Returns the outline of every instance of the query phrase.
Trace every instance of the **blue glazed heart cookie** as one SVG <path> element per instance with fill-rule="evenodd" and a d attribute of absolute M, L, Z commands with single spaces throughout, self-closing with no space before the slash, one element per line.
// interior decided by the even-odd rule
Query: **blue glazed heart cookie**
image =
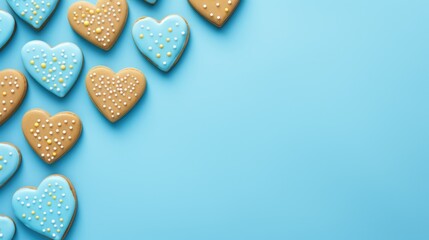
<path fill-rule="evenodd" d="M 80 48 L 76 45 L 72 43 L 63 43 L 52 48 L 44 42 L 40 41 L 32 41 L 23 46 L 21 53 L 25 68 L 34 79 L 47 90 L 59 97 L 64 97 L 72 88 L 79 76 L 83 65 L 83 54 Z"/>
<path fill-rule="evenodd" d="M 37 30 L 41 30 L 47 21 L 53 13 L 59 1 L 60 0 L 7 0 L 8 4 L 17 15 L 27 23 Z"/>
<path fill-rule="evenodd" d="M 6 12 L 0 10 L 0 49 L 2 49 L 9 41 L 13 35 L 13 34 L 15 30 L 15 21 L 13 17 L 13 16 Z"/>
<path fill-rule="evenodd" d="M 144 17 L 135 22 L 132 31 L 134 41 L 138 48 L 147 59 L 164 72 L 168 72 L 179 60 L 186 47 L 190 34 L 190 29 L 185 19 L 177 15 L 170 15 L 159 22 L 149 17 Z"/>
<path fill-rule="evenodd" d="M 15 234 L 16 228 L 14 221 L 10 218 L 6 216 L 0 215 L 0 240 L 12 240 Z"/>
<path fill-rule="evenodd" d="M 18 149 L 14 146 L 10 144 L 6 143 L 0 143 L 0 187 L 1 187 L 7 183 L 13 176 L 19 168 L 21 163 L 21 155 Z"/>
<path fill-rule="evenodd" d="M 64 239 L 73 222 L 77 207 L 77 198 L 74 188 L 69 180 L 65 177 L 61 175 L 51 175 L 42 181 L 42 182 L 37 189 L 29 187 L 22 188 L 15 193 L 12 200 L 12 206 L 16 216 L 25 226 L 38 233 L 48 238 L 57 240 Z"/>

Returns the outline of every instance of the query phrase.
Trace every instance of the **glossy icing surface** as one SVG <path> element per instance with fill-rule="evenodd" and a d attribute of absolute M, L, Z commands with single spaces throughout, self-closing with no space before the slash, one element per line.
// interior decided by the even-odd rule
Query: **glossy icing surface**
<path fill-rule="evenodd" d="M 82 52 L 78 46 L 72 43 L 63 43 L 52 48 L 44 42 L 40 41 L 32 41 L 23 46 L 21 53 L 25 68 L 34 79 L 47 90 L 59 97 L 64 97 L 72 88 L 79 76 L 83 65 L 83 56 Z"/>
<path fill-rule="evenodd" d="M 170 15 L 162 20 L 159 24 L 154 18 L 145 17 L 138 20 L 133 26 L 132 33 L 135 43 L 144 56 L 156 66 L 163 71 L 168 72 L 180 58 L 187 44 L 189 38 L 190 32 L 189 28 L 185 19 L 177 15 Z"/>
<path fill-rule="evenodd" d="M 15 29 L 15 21 L 12 15 L 4 11 L 0 10 L 0 49 L 4 46 L 5 46 L 8 41 L 9 41 L 13 34 Z"/>
<path fill-rule="evenodd" d="M 16 228 L 14 223 L 12 219 L 6 216 L 4 216 L 0 215 L 0 240 L 12 240 L 15 234 Z"/>
<path fill-rule="evenodd" d="M 147 2 L 151 4 L 154 4 L 158 1 L 156 0 L 144 0 Z"/>
<path fill-rule="evenodd" d="M 77 201 L 71 186 L 66 178 L 60 175 L 52 175 L 43 180 L 37 189 L 27 188 L 22 188 L 15 193 L 12 200 L 13 209 L 17 219 L 19 219 L 25 226 L 42 235 L 50 239 L 63 239 L 73 221 L 77 205 Z"/>
<path fill-rule="evenodd" d="M 41 29 L 54 11 L 59 1 L 60 0 L 7 0 L 8 4 L 17 15 L 26 22 L 36 29 Z"/>
<path fill-rule="evenodd" d="M 21 161 L 21 156 L 17 148 L 9 144 L 5 143 L 0 143 L 0 187 L 4 185 L 7 181 L 11 179 L 18 169 L 20 165 Z"/>

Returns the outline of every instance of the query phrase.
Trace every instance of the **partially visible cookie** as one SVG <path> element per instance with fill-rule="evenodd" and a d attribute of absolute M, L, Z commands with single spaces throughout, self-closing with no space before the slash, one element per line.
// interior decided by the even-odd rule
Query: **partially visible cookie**
<path fill-rule="evenodd" d="M 145 0 L 147 3 L 154 4 L 158 1 L 156 0 Z"/>
<path fill-rule="evenodd" d="M 115 73 L 110 69 L 103 66 L 99 66 L 90 70 L 86 78 L 86 84 L 87 90 L 91 99 L 102 114 L 111 122 L 116 122 L 126 115 L 135 105 L 144 94 L 146 87 L 146 79 L 143 73 L 137 69 L 129 68 L 124 69 L 117 73 Z"/>
<path fill-rule="evenodd" d="M 190 35 L 190 30 L 187 21 L 182 17 L 178 15 L 169 15 L 160 22 L 150 17 L 143 17 L 136 21 L 132 30 L 133 39 L 138 48 L 146 58 L 162 71 L 167 72 L 171 70 L 174 65 L 178 62 L 187 45 Z"/>
<path fill-rule="evenodd" d="M 192 7 L 205 18 L 210 22 L 218 27 L 222 27 L 233 13 L 241 0 L 188 0 Z"/>
<path fill-rule="evenodd" d="M 0 188 L 3 186 L 12 178 L 19 168 L 21 164 L 21 156 L 20 152 L 17 147 L 11 144 L 7 143 L 0 143 Z M 0 229 L 1 231 L 1 226 Z"/>
<path fill-rule="evenodd" d="M 16 231 L 16 227 L 14 221 L 9 217 L 2 215 L 0 215 L 0 239 L 3 240 L 12 240 L 14 236 Z"/>
<path fill-rule="evenodd" d="M 30 187 L 25 187 L 18 190 L 13 196 L 12 201 L 12 205 L 16 218 L 20 220 L 26 227 L 50 239 L 59 240 L 64 239 L 72 225 L 77 209 L 77 198 L 75 190 L 69 179 L 61 175 L 51 175 L 42 181 L 38 188 Z"/>
<path fill-rule="evenodd" d="M 22 47 L 21 55 L 23 60 L 24 66 L 29 73 L 39 84 L 52 93 L 59 97 L 64 97 L 69 92 L 76 82 L 83 66 L 83 54 L 80 48 L 76 45 L 72 43 L 63 43 L 51 48 L 47 43 L 40 41 L 30 41 Z"/>
<path fill-rule="evenodd" d="M 4 11 L 0 10 L 0 49 L 1 49 L 9 42 L 13 35 L 15 31 L 16 24 L 14 19 L 12 15 Z"/>
<path fill-rule="evenodd" d="M 6 120 L 12 116 L 14 112 L 18 109 L 24 99 L 26 95 L 27 89 L 27 81 L 25 76 L 19 71 L 10 69 L 5 69 L 7 70 L 0 71 L 0 125 L 2 125 Z"/>
<path fill-rule="evenodd" d="M 17 15 L 27 23 L 37 30 L 41 30 L 45 25 L 55 10 L 60 0 L 6 0 L 11 8 Z"/>
<path fill-rule="evenodd" d="M 62 112 L 50 117 L 49 113 L 48 113 L 40 109 L 34 109 L 25 114 L 22 121 L 22 128 L 25 138 L 33 149 L 42 160 L 49 164 L 55 163 L 75 145 L 81 134 L 82 128 L 82 124 L 79 118 L 76 114 L 69 112 Z"/>
<path fill-rule="evenodd" d="M 126 23 L 128 15 L 128 6 L 126 0 L 99 0 L 96 5 L 83 1 L 76 2 L 69 8 L 68 17 L 69 22 L 74 31 L 82 37 L 98 47 L 106 51 L 111 49 L 119 37 Z"/>

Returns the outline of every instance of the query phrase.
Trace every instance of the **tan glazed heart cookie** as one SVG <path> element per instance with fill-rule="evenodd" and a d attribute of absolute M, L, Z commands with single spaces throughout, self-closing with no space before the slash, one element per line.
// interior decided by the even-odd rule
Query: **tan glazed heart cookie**
<path fill-rule="evenodd" d="M 0 125 L 2 125 L 8 118 L 12 116 L 14 112 L 18 109 L 22 102 L 25 97 L 27 90 L 27 82 L 26 78 L 23 74 L 18 71 L 10 69 L 6 69 L 8 70 L 0 71 Z"/>
<path fill-rule="evenodd" d="M 126 0 L 99 0 L 96 5 L 83 1 L 75 2 L 70 8 L 68 14 L 68 19 L 71 26 L 78 34 L 88 41 L 106 51 L 111 49 L 119 37 L 126 23 L 128 15 L 128 6 Z"/>
<path fill-rule="evenodd" d="M 133 68 L 127 68 L 122 70 L 116 74 L 110 69 L 103 66 L 92 68 L 89 72 L 86 79 L 86 84 L 87 90 L 91 99 L 102 114 L 111 122 L 116 122 L 126 115 L 135 105 L 144 94 L 146 87 L 146 78 L 142 72 Z"/>
<path fill-rule="evenodd" d="M 188 0 L 192 7 L 205 18 L 210 22 L 218 27 L 222 27 L 233 13 L 238 5 L 240 1 L 238 0 Z"/>
<path fill-rule="evenodd" d="M 82 128 L 82 124 L 79 118 L 76 114 L 69 112 L 63 112 L 50 117 L 49 113 L 39 109 L 34 109 L 25 114 L 22 121 L 22 128 L 25 138 L 33 149 L 42 160 L 49 164 L 55 163 L 58 160 L 74 146 L 81 134 Z"/>

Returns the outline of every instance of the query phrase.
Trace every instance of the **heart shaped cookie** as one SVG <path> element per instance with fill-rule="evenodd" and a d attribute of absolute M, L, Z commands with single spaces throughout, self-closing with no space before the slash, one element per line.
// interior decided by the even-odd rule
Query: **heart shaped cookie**
<path fill-rule="evenodd" d="M 144 94 L 146 87 L 146 79 L 143 73 L 136 69 L 132 68 L 127 68 L 122 70 L 116 74 L 110 69 L 106 67 L 101 66 L 91 69 L 89 72 L 86 79 L 86 84 L 87 90 L 91 99 L 102 114 L 111 122 L 116 122 L 126 115 L 135 105 Z"/>
<path fill-rule="evenodd" d="M 53 13 L 59 1 L 60 0 L 7 0 L 8 3 L 12 10 L 22 19 L 27 23 L 37 30 L 42 29 L 47 22 L 47 21 Z"/>
<path fill-rule="evenodd" d="M 30 187 L 20 188 L 14 195 L 12 201 L 12 205 L 15 215 L 25 226 L 38 233 L 50 239 L 60 240 L 65 238 L 74 220 L 77 209 L 77 197 L 74 188 L 69 179 L 61 175 L 51 175 L 42 181 L 38 188 Z"/>
<path fill-rule="evenodd" d="M 33 149 L 42 160 L 49 164 L 55 163 L 57 161 L 75 145 L 81 134 L 82 128 L 82 124 L 79 118 L 76 114 L 69 112 L 63 112 L 51 117 L 48 112 L 38 109 L 34 109 L 25 114 L 22 121 L 22 128 L 26 139 Z"/>
<path fill-rule="evenodd" d="M 133 39 L 138 48 L 146 58 L 161 70 L 167 72 L 178 62 L 187 45 L 190 34 L 190 29 L 185 19 L 178 15 L 170 15 L 159 22 L 149 17 L 143 17 L 136 21 L 132 30 Z"/>
<path fill-rule="evenodd" d="M 14 236 L 16 231 L 16 227 L 14 221 L 10 218 L 6 216 L 2 215 L 0 215 L 0 239 L 3 240 L 12 240 Z"/>
<path fill-rule="evenodd" d="M 71 90 L 79 76 L 83 65 L 83 54 L 80 48 L 76 45 L 72 43 L 63 43 L 52 48 L 44 42 L 40 41 L 32 41 L 23 46 L 21 53 L 25 68 L 34 79 L 47 90 L 59 97 L 63 97 Z"/>
<path fill-rule="evenodd" d="M 87 2 L 81 1 L 74 3 L 70 8 L 68 14 L 68 19 L 71 26 L 79 35 L 93 44 L 106 51 L 111 49 L 119 37 L 126 23 L 128 15 L 128 6 L 126 0 L 99 0 L 95 6 Z"/>
<path fill-rule="evenodd" d="M 12 37 L 15 31 L 15 21 L 12 15 L 4 11 L 0 10 L 0 49 L 2 49 L 9 41 Z"/>
<path fill-rule="evenodd" d="M 8 143 L 0 143 L 0 188 L 8 182 L 13 176 L 19 168 L 21 163 L 21 155 L 19 149 L 14 146 Z"/>
<path fill-rule="evenodd" d="M 218 27 L 222 27 L 233 13 L 238 5 L 240 1 L 238 0 L 188 0 L 191 5 L 196 11 L 210 22 Z"/>
<path fill-rule="evenodd" d="M 22 102 L 25 97 L 27 90 L 27 82 L 26 78 L 23 74 L 18 71 L 10 69 L 6 69 L 8 70 L 0 71 L 0 125 L 2 125 L 8 118 L 12 116 L 14 112 L 18 109 Z"/>

